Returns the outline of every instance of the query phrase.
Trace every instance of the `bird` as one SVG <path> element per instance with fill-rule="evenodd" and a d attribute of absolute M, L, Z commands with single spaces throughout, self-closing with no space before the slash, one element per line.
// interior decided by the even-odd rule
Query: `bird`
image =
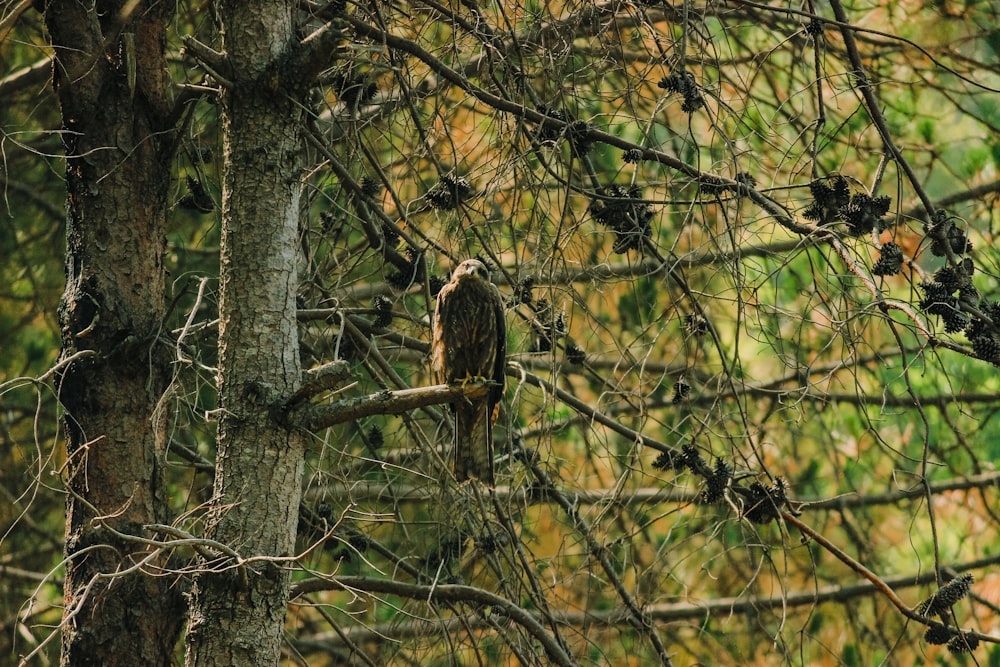
<path fill-rule="evenodd" d="M 441 384 L 464 384 L 470 381 L 490 381 L 489 391 L 483 398 L 463 398 L 454 402 L 452 407 L 455 418 L 454 473 L 459 483 L 474 478 L 489 486 L 494 486 L 492 427 L 497 417 L 505 383 L 506 349 L 506 332 L 503 301 L 498 288 L 491 282 L 487 267 L 480 260 L 471 259 L 461 262 L 453 271 L 450 281 L 442 287 L 437 297 L 432 329 L 431 362 L 435 381 Z"/>

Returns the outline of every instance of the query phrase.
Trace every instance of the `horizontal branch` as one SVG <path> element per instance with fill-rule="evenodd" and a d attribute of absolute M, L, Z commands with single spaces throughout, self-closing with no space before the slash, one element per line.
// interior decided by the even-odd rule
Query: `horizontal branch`
<path fill-rule="evenodd" d="M 805 368 L 761 384 L 733 381 L 728 390 L 694 392 L 684 400 L 689 406 L 713 406 L 720 400 L 729 400 L 742 396 L 792 398 L 799 402 L 840 403 L 887 408 L 908 408 L 916 404 L 943 408 L 951 405 L 968 404 L 990 405 L 1000 403 L 1000 393 L 937 393 L 918 396 L 898 396 L 885 393 L 869 394 L 820 391 L 813 383 L 802 384 L 808 376 L 826 376 L 837 370 L 848 370 L 852 367 L 840 363 Z M 629 406 L 610 406 L 602 412 L 535 374 L 520 372 L 525 368 L 553 368 L 550 362 L 530 353 L 510 355 L 511 364 L 506 373 L 511 377 L 544 388 L 589 421 L 600 423 L 625 437 L 664 452 L 675 452 L 671 447 L 624 425 L 615 417 L 636 408 Z M 430 345 L 424 340 L 374 327 L 369 320 L 349 314 L 350 321 L 367 334 L 376 334 L 382 340 L 388 341 L 419 354 L 427 354 Z M 589 272 L 568 273 L 560 278 L 585 281 L 589 277 L 617 275 L 626 268 L 619 265 L 602 265 Z M 333 321 L 345 311 L 341 309 L 316 309 L 299 311 L 299 319 Z M 590 368 L 622 369 L 621 359 L 589 355 L 587 362 Z M 679 373 L 685 369 L 647 360 L 642 365 L 642 370 L 668 374 Z M 647 409 L 676 409 L 671 396 L 660 399 L 647 398 L 643 405 Z M 854 359 L 858 365 L 885 358 L 893 353 L 888 351 Z M 938 340 L 938 346 L 950 349 L 961 347 L 949 341 Z M 398 414 L 376 410 L 358 415 Z M 414 408 L 439 402 L 429 398 L 430 403 L 413 403 Z M 572 373 L 572 366 L 562 372 Z M 790 383 L 798 383 L 791 387 L 784 386 Z"/>
<path fill-rule="evenodd" d="M 934 202 L 934 206 L 939 209 L 946 209 L 962 202 L 973 200 L 977 200 L 987 195 L 1000 192 L 1000 179 L 998 179 L 975 187 L 948 195 L 939 199 Z M 901 214 L 905 218 L 919 218 L 922 212 L 922 208 L 914 207 Z"/>
<path fill-rule="evenodd" d="M 916 485 L 908 489 L 902 489 L 881 493 L 851 494 L 828 499 L 806 500 L 797 499 L 802 505 L 796 509 L 808 510 L 821 509 L 842 509 L 894 504 L 902 500 L 911 499 L 924 499 L 929 495 L 936 495 L 948 492 L 977 489 L 1000 488 L 1000 472 L 991 472 L 967 477 L 950 479 L 932 483 Z"/>
<path fill-rule="evenodd" d="M 53 56 L 49 56 L 33 64 L 23 67 L 0 79 L 0 97 L 9 99 L 9 95 L 29 86 L 44 85 L 51 75 L 53 63 Z"/>
<path fill-rule="evenodd" d="M 871 595 L 877 588 L 870 582 L 864 581 L 851 584 L 819 587 L 815 590 L 772 597 L 745 596 L 718 598 L 705 601 L 649 605 L 644 608 L 650 619 L 659 622 L 673 622 L 703 619 L 707 616 L 726 617 L 757 612 L 766 609 L 786 609 L 811 606 L 827 602 L 843 602 Z M 347 640 L 356 643 L 383 642 L 388 638 L 399 641 L 416 637 L 427 638 L 464 629 L 483 630 L 490 628 L 489 620 L 481 618 L 453 618 L 436 621 L 414 620 L 403 622 L 396 621 L 378 626 L 363 626 L 357 625 L 292 643 L 304 650 L 338 649 L 345 647 Z M 580 612 L 552 612 L 553 619 L 561 625 L 574 626 L 622 627 L 632 625 L 621 609 L 609 609 Z M 936 577 L 933 571 L 894 576 L 881 581 L 897 590 L 935 583 Z M 1000 556 L 954 565 L 944 568 L 960 572 L 977 570 L 1000 562 Z"/>
<path fill-rule="evenodd" d="M 362 591 L 368 593 L 381 593 L 434 603 L 450 602 L 470 603 L 476 606 L 491 606 L 501 610 L 515 622 L 519 624 L 541 644 L 549 658 L 555 664 L 571 667 L 574 663 L 555 639 L 531 613 L 507 599 L 479 588 L 461 585 L 420 585 L 360 576 L 345 576 L 326 579 L 310 579 L 292 585 L 290 600 L 314 592 L 329 590 Z"/>
<path fill-rule="evenodd" d="M 816 390 L 814 386 L 800 386 L 792 388 L 773 388 L 744 384 L 735 391 L 723 391 L 715 393 L 707 393 L 685 398 L 686 404 L 709 406 L 715 405 L 719 400 L 730 399 L 738 396 L 793 398 L 798 402 L 808 401 L 822 404 L 841 403 L 863 406 L 909 408 L 918 405 L 924 406 L 945 407 L 952 405 L 970 405 L 974 404 L 987 405 L 1000 403 L 1000 393 L 963 393 L 953 394 L 939 393 L 913 396 L 907 395 L 848 393 L 840 392 L 825 392 Z M 661 406 L 651 402 L 647 407 L 668 407 L 669 396 Z"/>
<path fill-rule="evenodd" d="M 892 505 L 905 500 L 926 498 L 928 493 L 938 495 L 954 491 L 1000 488 L 1000 472 L 990 472 L 972 476 L 948 479 L 930 483 L 927 487 L 921 484 L 907 489 L 901 489 L 880 493 L 852 493 L 829 498 L 807 498 L 796 497 L 792 499 L 797 511 L 806 512 L 831 509 L 842 509 Z M 313 488 L 313 499 L 321 498 L 329 503 L 333 501 L 357 503 L 383 502 L 387 503 L 426 502 L 439 498 L 439 493 L 436 489 L 409 484 L 387 484 L 383 481 L 359 480 L 347 483 L 333 483 Z M 581 505 L 628 506 L 648 507 L 659 504 L 687 504 L 699 502 L 702 492 L 694 490 L 681 490 L 674 488 L 642 487 L 632 490 L 624 491 L 618 488 L 601 488 L 574 490 L 572 495 L 575 502 Z M 518 487 L 498 486 L 494 492 L 497 498 L 509 504 L 519 506 L 551 501 L 550 497 L 537 487 Z"/>
<path fill-rule="evenodd" d="M 293 426 L 313 431 L 375 415 L 400 414 L 415 409 L 437 404 L 450 403 L 460 400 L 481 398 L 485 396 L 490 388 L 488 383 L 470 383 L 464 386 L 443 384 L 392 391 L 388 390 L 362 396 L 342 399 L 326 405 L 305 405 L 300 408 L 293 408 L 285 417 L 287 423 Z"/>
<path fill-rule="evenodd" d="M 324 391 L 329 390 L 341 384 L 351 376 L 351 365 L 343 360 L 338 360 L 307 371 L 303 375 L 302 384 L 289 401 L 289 406 L 295 405 Z"/>

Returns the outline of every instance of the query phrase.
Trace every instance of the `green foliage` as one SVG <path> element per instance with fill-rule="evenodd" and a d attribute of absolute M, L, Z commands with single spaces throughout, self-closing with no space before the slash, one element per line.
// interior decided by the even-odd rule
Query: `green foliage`
<path fill-rule="evenodd" d="M 852 643 L 848 643 L 844 645 L 841 654 L 841 660 L 844 665 L 848 667 L 859 667 L 864 664 L 861 654 L 856 644 Z"/>
<path fill-rule="evenodd" d="M 625 328 L 638 331 L 654 318 L 658 310 L 657 303 L 658 282 L 655 278 L 650 277 L 637 280 L 632 287 L 621 299 L 618 304 L 618 315 Z"/>

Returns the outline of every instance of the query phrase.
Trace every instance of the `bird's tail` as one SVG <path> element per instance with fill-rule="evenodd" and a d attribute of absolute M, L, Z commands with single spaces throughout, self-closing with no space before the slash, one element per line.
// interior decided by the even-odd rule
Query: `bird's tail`
<path fill-rule="evenodd" d="M 484 402 L 476 402 L 472 404 L 464 404 L 460 402 L 455 405 L 456 421 L 455 476 L 461 482 L 473 477 L 490 486 L 494 486 L 492 419 L 488 405 Z"/>

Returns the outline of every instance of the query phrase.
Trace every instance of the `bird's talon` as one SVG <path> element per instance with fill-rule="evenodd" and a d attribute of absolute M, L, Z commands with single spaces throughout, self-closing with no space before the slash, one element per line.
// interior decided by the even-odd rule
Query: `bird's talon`
<path fill-rule="evenodd" d="M 481 375 L 472 376 L 471 374 L 467 372 L 466 376 L 460 380 L 460 387 L 465 388 L 471 383 L 484 383 L 489 382 L 487 378 Z"/>

